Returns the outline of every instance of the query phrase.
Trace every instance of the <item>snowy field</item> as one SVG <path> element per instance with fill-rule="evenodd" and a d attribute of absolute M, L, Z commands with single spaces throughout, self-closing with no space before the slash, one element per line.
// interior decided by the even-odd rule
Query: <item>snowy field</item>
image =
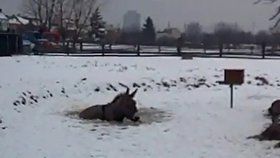
<path fill-rule="evenodd" d="M 269 125 L 270 120 L 264 117 L 265 111 L 275 99 L 279 98 L 280 82 L 279 70 L 280 61 L 276 60 L 205 59 L 183 60 L 176 58 L 95 58 L 15 56 L 0 58 L 0 101 L 0 158 L 117 158 L 129 157 L 142 158 L 147 157 L 178 158 L 275 158 L 280 156 L 280 150 L 272 148 L 277 142 L 249 140 L 245 137 L 258 134 Z M 121 84 L 127 85 L 132 89 L 139 88 L 136 99 L 142 123 L 133 123 L 126 121 L 122 124 L 104 122 L 100 121 L 88 121 L 77 119 L 76 112 L 91 105 L 110 102 L 114 96 L 126 90 Z M 245 69 L 245 84 L 241 86 L 236 86 L 234 93 L 234 109 L 230 109 L 230 90 L 228 86 L 219 85 L 215 82 L 223 80 L 223 73 L 225 68 L 238 68 Z"/>

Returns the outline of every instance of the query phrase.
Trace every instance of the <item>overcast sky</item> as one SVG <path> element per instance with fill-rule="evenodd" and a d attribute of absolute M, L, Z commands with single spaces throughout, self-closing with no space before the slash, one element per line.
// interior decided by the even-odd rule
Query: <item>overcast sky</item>
<path fill-rule="evenodd" d="M 237 22 L 243 29 L 248 30 L 254 29 L 256 31 L 262 29 L 268 29 L 273 23 L 267 19 L 273 14 L 274 9 L 273 5 L 256 5 L 252 4 L 257 0 L 103 0 L 102 11 L 105 20 L 109 23 L 122 26 L 122 19 L 125 12 L 129 10 L 137 10 L 142 16 L 142 23 L 147 16 L 151 16 L 158 30 L 167 26 L 168 22 L 170 22 L 172 26 L 182 29 L 184 24 L 194 21 L 200 22 L 207 31 L 216 23 L 221 21 L 234 23 Z M 0 7 L 8 14 L 19 13 L 21 4 L 25 0 L 0 0 Z"/>

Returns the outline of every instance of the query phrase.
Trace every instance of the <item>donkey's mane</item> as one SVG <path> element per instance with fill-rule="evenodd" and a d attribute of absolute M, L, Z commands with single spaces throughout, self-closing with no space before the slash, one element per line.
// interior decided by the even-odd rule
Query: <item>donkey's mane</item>
<path fill-rule="evenodd" d="M 115 103 L 122 95 L 125 95 L 125 93 L 121 93 L 116 96 L 115 97 L 111 102 L 111 103 Z"/>

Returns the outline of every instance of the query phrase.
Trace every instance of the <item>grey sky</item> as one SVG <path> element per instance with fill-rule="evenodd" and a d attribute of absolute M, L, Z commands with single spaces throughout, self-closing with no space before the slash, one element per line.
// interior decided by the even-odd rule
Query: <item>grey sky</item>
<path fill-rule="evenodd" d="M 151 16 L 153 19 L 157 29 L 161 29 L 167 26 L 169 20 L 172 26 L 182 29 L 184 24 L 194 21 L 200 22 L 206 29 L 210 29 L 214 24 L 221 21 L 228 22 L 237 22 L 244 30 L 255 29 L 255 30 L 266 29 L 273 24 L 267 19 L 272 15 L 274 10 L 272 5 L 256 5 L 252 4 L 257 0 L 103 0 L 104 2 L 102 12 L 106 21 L 115 25 L 122 25 L 122 17 L 127 10 L 136 10 L 142 15 L 142 23 L 147 16 Z M 20 6 L 24 0 L 0 0 L 0 6 L 8 14 L 16 13 L 20 12 Z"/>

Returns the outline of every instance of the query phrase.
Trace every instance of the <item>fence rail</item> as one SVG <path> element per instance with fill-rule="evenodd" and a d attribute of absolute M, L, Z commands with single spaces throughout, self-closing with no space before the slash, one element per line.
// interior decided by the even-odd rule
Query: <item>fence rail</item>
<path fill-rule="evenodd" d="M 57 49 L 59 50 L 53 49 L 47 49 L 40 52 L 35 53 L 35 55 L 58 56 L 84 57 L 181 57 L 184 59 L 192 59 L 193 57 L 206 58 L 229 58 L 262 59 L 265 57 L 267 59 L 280 59 L 280 51 L 272 53 L 267 51 L 264 56 L 262 49 L 257 49 L 253 51 L 248 49 L 223 49 L 221 53 L 220 50 L 216 49 L 208 50 L 200 49 L 196 49 L 180 48 L 180 52 L 177 47 L 161 46 L 144 46 L 126 45 L 115 45 L 111 47 L 103 47 L 99 45 L 93 44 L 89 44 L 85 43 L 81 45 L 79 49 Z"/>

